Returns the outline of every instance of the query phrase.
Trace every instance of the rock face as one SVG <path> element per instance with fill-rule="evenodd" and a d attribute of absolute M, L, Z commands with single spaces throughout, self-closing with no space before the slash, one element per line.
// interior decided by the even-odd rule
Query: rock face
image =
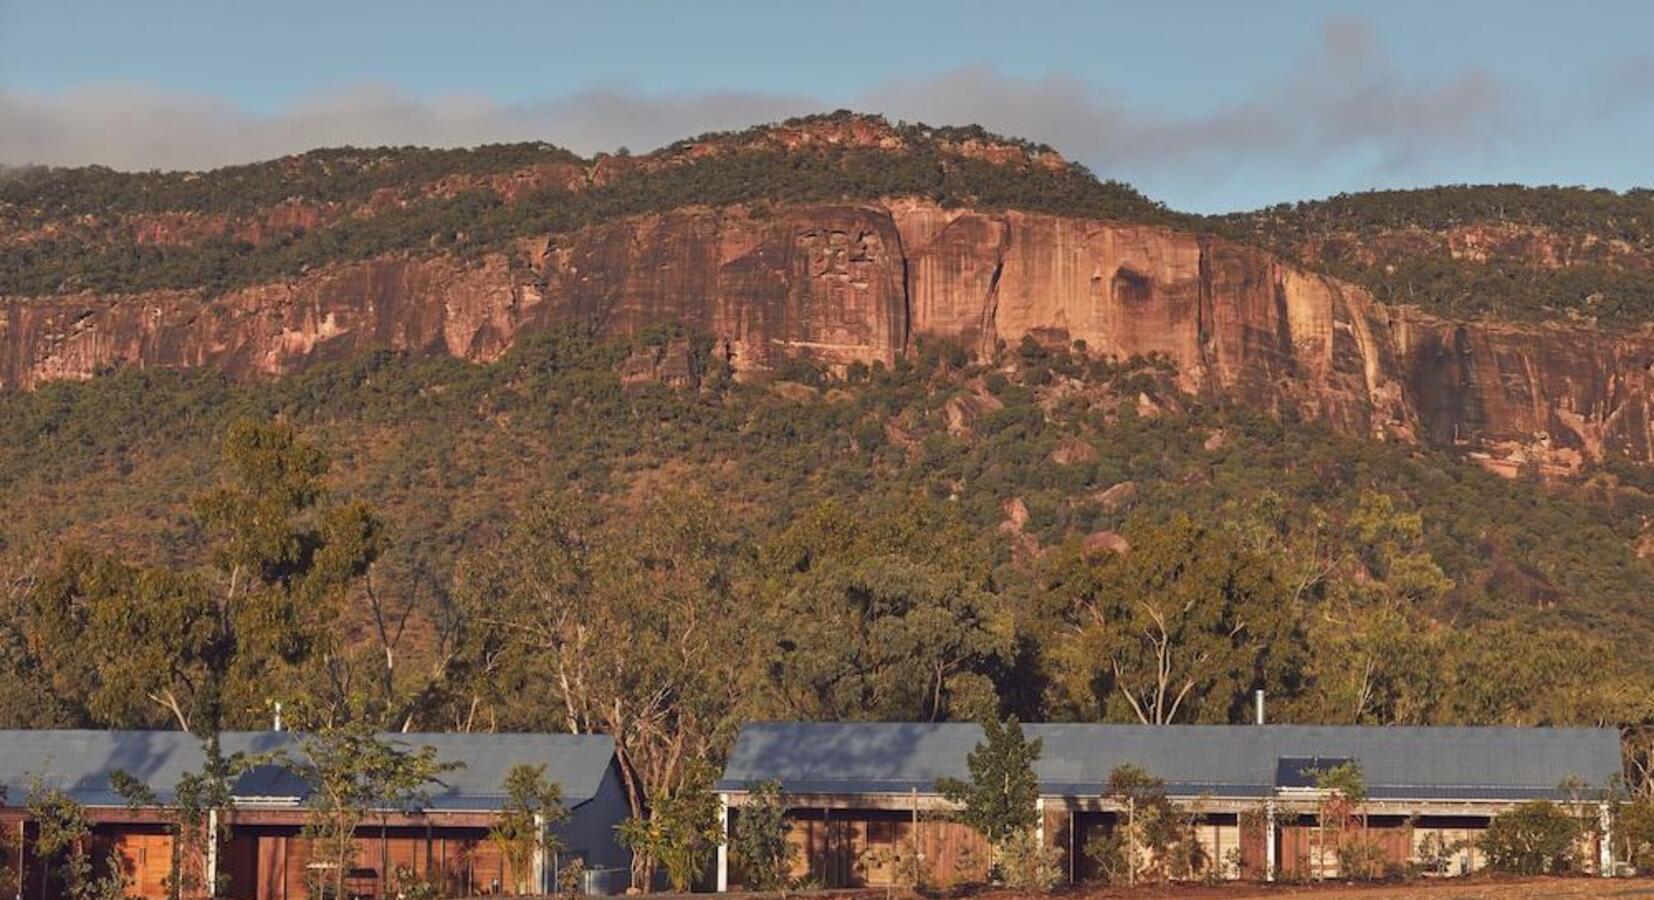
<path fill-rule="evenodd" d="M 28 389 L 53 379 L 86 378 L 114 366 L 216 366 L 237 377 L 273 376 L 377 346 L 486 361 L 499 357 L 524 331 L 575 318 L 620 335 L 670 320 L 713 336 L 738 373 L 763 372 L 800 353 L 832 366 L 894 361 L 923 337 L 957 341 L 978 354 L 1029 337 L 1051 344 L 1083 341 L 1089 352 L 1119 356 L 1160 354 L 1173 362 L 1187 391 L 1319 420 L 1349 435 L 1458 447 L 1500 472 L 1569 470 L 1614 450 L 1648 462 L 1654 452 L 1654 334 L 1613 336 L 1582 329 L 1456 323 L 1377 303 L 1362 289 L 1311 273 L 1254 248 L 1171 229 L 1014 212 L 986 213 L 898 200 L 880 204 L 785 208 L 761 217 L 739 210 L 689 210 L 630 219 L 530 242 L 480 259 L 385 257 L 210 297 L 193 292 L 0 298 L 0 387 Z"/>

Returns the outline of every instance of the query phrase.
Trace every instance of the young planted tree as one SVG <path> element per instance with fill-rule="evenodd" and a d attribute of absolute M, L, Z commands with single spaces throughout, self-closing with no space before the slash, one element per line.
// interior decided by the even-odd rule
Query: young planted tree
<path fill-rule="evenodd" d="M 723 839 L 719 821 L 719 804 L 712 790 L 713 770 L 703 759 L 690 763 L 685 779 L 674 793 L 652 800 L 647 817 L 632 816 L 618 826 L 617 833 L 621 843 L 639 855 L 656 862 L 666 869 L 668 879 L 675 892 L 686 892 L 705 870 Z M 651 886 L 646 882 L 636 887 L 647 891 Z"/>
<path fill-rule="evenodd" d="M 780 891 L 788 887 L 795 848 L 787 839 L 791 826 L 786 816 L 787 808 L 779 782 L 771 780 L 760 783 L 748 794 L 747 801 L 740 809 L 730 844 L 730 852 L 741 873 L 744 888 L 755 891 Z"/>
<path fill-rule="evenodd" d="M 316 859 L 322 867 L 311 888 L 313 894 L 343 899 L 349 870 L 356 856 L 358 831 L 372 813 L 415 808 L 423 805 L 426 790 L 442 773 L 459 768 L 462 764 L 438 761 L 433 747 L 410 749 L 381 739 L 369 723 L 358 719 L 342 725 L 321 727 L 304 738 L 301 759 L 284 759 L 281 763 L 311 786 L 310 813 L 303 832 L 314 844 Z"/>
<path fill-rule="evenodd" d="M 1042 751 L 1042 740 L 1027 740 L 1019 722 L 1013 717 L 1002 722 L 992 718 L 983 722 L 984 738 L 967 756 L 968 782 L 946 777 L 936 782 L 939 794 L 958 805 L 957 818 L 981 834 L 994 850 L 994 867 L 1002 879 L 1019 887 L 1048 888 L 1054 876 L 1055 861 L 1049 858 L 1036 837 L 1041 826 L 1038 805 L 1040 784 L 1033 768 Z"/>
<path fill-rule="evenodd" d="M 547 777 L 545 765 L 517 764 L 509 771 L 503 785 L 506 799 L 498 820 L 490 830 L 489 837 L 500 849 L 514 881 L 516 893 L 538 893 L 545 886 L 533 884 L 533 861 L 537 852 L 549 855 L 562 851 L 561 839 L 547 830 L 570 815 L 562 801 L 560 786 Z"/>
<path fill-rule="evenodd" d="M 117 853 L 111 852 L 104 863 L 102 876 L 97 875 L 88 847 L 91 834 L 91 825 L 84 808 L 63 790 L 49 787 L 36 776 L 32 781 L 26 802 L 27 817 L 35 826 L 34 853 L 38 861 L 40 883 L 50 891 L 55 886 L 66 900 L 124 900 L 129 881 L 126 876 L 124 862 Z"/>
<path fill-rule="evenodd" d="M 1182 821 L 1166 796 L 1164 781 L 1139 765 L 1128 763 L 1116 767 L 1109 775 L 1106 797 L 1122 807 L 1123 819 L 1110 833 L 1097 836 L 1087 843 L 1085 851 L 1109 881 L 1133 885 L 1144 876 L 1165 877 L 1169 872 L 1174 849 L 1187 841 L 1188 837 Z"/>
<path fill-rule="evenodd" d="M 11 865 L 16 848 L 13 842 L 13 829 L 0 829 L 0 895 L 14 893 L 20 897 L 22 872 L 14 870 Z M 0 811 L 6 807 L 8 792 L 4 785 L 0 785 Z"/>
<path fill-rule="evenodd" d="M 1332 829 L 1330 838 L 1341 877 L 1369 879 L 1381 874 L 1382 856 L 1378 849 L 1369 839 L 1365 811 L 1357 813 L 1368 798 L 1365 778 L 1359 764 L 1352 760 L 1313 772 L 1316 788 L 1320 793 L 1317 809 L 1317 834 L 1318 872 L 1324 872 L 1326 851 L 1329 840 L 1328 827 Z M 1352 835 L 1352 822 L 1359 829 Z"/>
<path fill-rule="evenodd" d="M 161 809 L 171 841 L 171 855 L 166 887 L 170 900 L 206 895 L 211 898 L 222 896 L 228 886 L 228 872 L 220 872 L 216 883 L 207 884 L 207 859 L 211 844 L 223 836 L 212 832 L 210 810 L 227 808 L 231 803 L 229 781 L 252 763 L 241 752 L 226 758 L 207 745 L 217 741 L 215 736 L 203 739 L 206 760 L 201 771 L 184 773 L 175 785 L 173 804 Z M 142 780 L 118 768 L 111 773 L 111 785 L 131 810 L 162 808 L 154 791 Z"/>

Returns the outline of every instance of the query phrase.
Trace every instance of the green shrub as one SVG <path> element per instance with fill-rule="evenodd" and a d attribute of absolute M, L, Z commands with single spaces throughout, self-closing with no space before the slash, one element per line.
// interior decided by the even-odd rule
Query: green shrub
<path fill-rule="evenodd" d="M 1576 858 L 1577 842 L 1582 833 L 1580 823 L 1557 805 L 1548 801 L 1532 801 L 1494 817 L 1479 843 L 1493 869 L 1514 874 L 1529 875 L 1562 873 L 1573 870 L 1579 862 Z"/>
<path fill-rule="evenodd" d="M 794 848 L 787 838 L 791 826 L 786 817 L 787 810 L 779 783 L 772 780 L 757 785 L 748 796 L 747 801 L 740 809 L 730 846 L 730 853 L 740 870 L 744 889 L 756 891 L 782 890 L 788 886 Z"/>

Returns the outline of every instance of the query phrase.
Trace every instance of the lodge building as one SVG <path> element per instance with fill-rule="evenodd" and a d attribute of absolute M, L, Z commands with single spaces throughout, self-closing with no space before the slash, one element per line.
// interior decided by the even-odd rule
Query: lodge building
<path fill-rule="evenodd" d="M 1609 729 L 1029 724 L 1024 732 L 1040 740 L 1038 841 L 1058 851 L 1063 877 L 1077 883 L 1097 876 L 1085 845 L 1120 825 L 1124 809 L 1108 792 L 1109 773 L 1129 762 L 1164 780 L 1166 795 L 1191 830 L 1184 877 L 1264 880 L 1338 876 L 1337 828 L 1316 821 L 1326 799 L 1311 773 L 1347 762 L 1360 767 L 1368 797 L 1358 810 L 1363 846 L 1376 849 L 1385 868 L 1456 876 L 1486 864 L 1474 842 L 1493 817 L 1529 800 L 1553 800 L 1602 823 L 1580 853 L 1605 875 L 1612 869 L 1605 790 L 1622 770 L 1618 732 Z M 795 878 L 828 889 L 921 882 L 937 889 L 983 879 L 991 856 L 980 835 L 946 815 L 952 807 L 937 791 L 938 778 L 968 778 L 967 757 L 982 740 L 981 727 L 969 724 L 755 723 L 743 727 L 717 788 L 726 838 L 704 887 L 728 890 L 742 885 L 726 847 L 752 791 L 764 781 L 779 782 L 788 808 Z M 555 827 L 563 850 L 536 856 L 528 882 L 544 892 L 575 859 L 581 861 L 586 893 L 619 893 L 629 884 L 630 855 L 617 843 L 615 828 L 630 814 L 611 739 L 606 736 L 547 734 L 408 734 L 383 737 L 408 748 L 428 747 L 464 767 L 441 775 L 416 807 L 375 811 L 360 829 L 346 888 L 353 897 L 395 897 L 402 874 L 432 884 L 448 896 L 510 894 L 519 881 L 487 834 L 504 806 L 505 775 L 517 764 L 543 765 L 571 814 Z M 12 889 L 20 900 L 51 900 L 63 891 L 32 851 L 39 826 L 29 820 L 25 800 L 34 782 L 64 791 L 87 812 L 94 859 L 117 855 L 137 898 L 164 898 L 175 857 L 170 815 L 180 778 L 204 767 L 198 739 L 180 731 L 0 731 L 0 847 L 6 868 L 24 875 Z M 233 803 L 212 815 L 223 838 L 204 859 L 180 861 L 197 878 L 221 875 L 235 900 L 308 900 L 307 885 L 320 866 L 303 831 L 311 788 L 285 768 L 266 763 L 242 771 L 231 785 Z M 225 754 L 300 756 L 300 739 L 287 732 L 238 732 L 222 736 Z M 154 794 L 153 805 L 134 807 L 115 788 L 116 771 L 135 777 Z"/>
<path fill-rule="evenodd" d="M 1315 817 L 1325 796 L 1310 773 L 1353 762 L 1363 775 L 1369 799 L 1358 809 L 1364 841 L 1381 851 L 1383 867 L 1452 875 L 1470 873 L 1486 864 L 1473 842 L 1494 816 L 1535 798 L 1558 801 L 1609 822 L 1603 793 L 1621 771 L 1619 734 L 1611 729 L 1472 727 L 1169 726 L 1029 724 L 1024 733 L 1043 742 L 1037 764 L 1042 842 L 1059 850 L 1064 878 L 1080 882 L 1094 875 L 1084 848 L 1090 839 L 1120 823 L 1123 806 L 1107 796 L 1109 775 L 1118 765 L 1135 764 L 1164 781 L 1168 799 L 1192 824 L 1199 851 L 1190 859 L 1194 877 L 1266 880 L 1338 875 L 1338 861 Z M 926 885 L 941 887 L 982 878 L 990 857 L 980 835 L 943 815 L 950 806 L 935 789 L 939 778 L 968 779 L 966 758 L 982 739 L 981 727 L 969 724 L 761 723 L 743 727 L 718 790 L 727 830 L 739 827 L 740 809 L 756 785 L 778 781 L 788 803 L 795 876 L 826 887 L 876 886 L 909 881 L 918 872 Z M 1582 851 L 1598 872 L 1612 874 L 1609 842 L 1594 838 Z M 721 853 L 716 874 L 720 890 L 740 886 L 740 874 Z"/>
<path fill-rule="evenodd" d="M 358 830 L 357 859 L 347 874 L 347 891 L 358 897 L 394 897 L 398 873 L 435 885 L 448 897 L 509 893 L 518 880 L 487 833 L 504 806 L 504 779 L 515 764 L 545 765 L 547 778 L 560 786 L 569 817 L 551 828 L 561 837 L 563 852 L 536 856 L 530 882 L 548 892 L 561 868 L 579 859 L 593 894 L 624 889 L 631 856 L 617 843 L 614 829 L 629 813 L 611 738 L 594 734 L 384 734 L 385 739 L 407 748 L 434 747 L 440 761 L 464 764 L 440 775 L 418 807 L 378 811 Z M 0 823 L 12 839 L 0 842 L 9 858 L 4 868 L 24 873 L 15 895 L 23 900 L 52 900 L 62 891 L 32 852 L 37 825 L 27 819 L 26 798 L 34 782 L 63 791 L 84 808 L 92 826 L 91 850 L 96 861 L 117 853 L 131 883 L 128 896 L 165 899 L 174 857 L 167 807 L 176 806 L 179 778 L 203 770 L 204 758 L 197 737 L 178 731 L 0 731 L 0 786 L 5 787 Z M 309 840 L 302 835 L 311 788 L 286 768 L 266 763 L 244 770 L 232 783 L 233 807 L 212 813 L 223 838 L 208 858 L 182 861 L 197 879 L 224 876 L 235 900 L 306 900 L 308 878 L 319 873 Z M 231 732 L 221 737 L 224 754 L 268 755 L 278 751 L 301 759 L 300 740 L 290 732 Z M 131 808 L 112 782 L 118 770 L 137 779 L 155 796 L 155 806 Z"/>

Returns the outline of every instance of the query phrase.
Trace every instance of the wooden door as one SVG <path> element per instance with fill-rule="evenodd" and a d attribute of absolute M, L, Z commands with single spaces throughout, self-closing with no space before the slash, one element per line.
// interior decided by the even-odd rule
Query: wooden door
<path fill-rule="evenodd" d="M 887 886 L 894 883 L 897 870 L 897 847 L 896 822 L 886 819 L 872 819 L 859 823 L 863 831 L 863 839 L 860 843 L 863 883 L 869 886 Z"/>
<path fill-rule="evenodd" d="M 131 881 L 129 895 L 150 900 L 163 900 L 167 895 L 167 884 L 172 866 L 173 837 L 167 834 L 123 834 L 116 840 L 115 849 L 122 859 L 124 868 Z"/>

